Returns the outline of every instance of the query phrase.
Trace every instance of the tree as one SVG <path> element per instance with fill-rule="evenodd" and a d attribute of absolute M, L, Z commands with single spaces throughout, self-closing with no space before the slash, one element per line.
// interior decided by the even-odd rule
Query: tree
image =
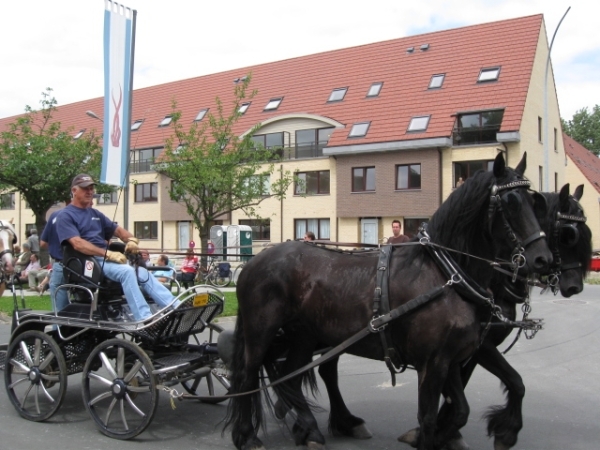
<path fill-rule="evenodd" d="M 171 199 L 184 203 L 189 214 L 199 232 L 203 249 L 207 248 L 210 229 L 216 220 L 236 210 L 241 210 L 250 217 L 258 217 L 255 207 L 269 197 L 284 198 L 286 191 L 295 178 L 288 172 L 279 173 L 275 182 L 271 177 L 275 170 L 274 161 L 279 160 L 278 149 L 267 149 L 253 142 L 251 138 L 260 125 L 241 137 L 234 134 L 233 130 L 236 123 L 242 115 L 239 110 L 241 104 L 254 96 L 256 92 L 248 92 L 251 76 L 247 76 L 242 82 L 236 85 L 232 112 L 226 117 L 221 99 L 216 99 L 216 114 L 208 113 L 204 121 L 199 123 L 195 122 L 186 131 L 181 123 L 181 114 L 174 101 L 172 118 L 173 134 L 166 142 L 165 149 L 155 170 L 173 180 L 170 195 Z"/>
<path fill-rule="evenodd" d="M 52 95 L 52 89 L 48 88 L 42 94 L 40 111 L 33 110 L 29 105 L 25 109 L 26 113 L 19 117 L 0 132 L 0 186 L 5 190 L 17 191 L 21 193 L 34 213 L 36 227 L 40 235 L 45 226 L 47 211 L 55 204 L 69 198 L 71 181 L 79 173 L 89 173 L 95 177 L 99 172 L 102 153 L 98 136 L 91 132 L 74 139 L 72 129 L 62 130 L 60 122 L 53 121 L 53 115 L 57 110 L 57 101 Z M 42 257 L 43 263 L 47 262 L 47 253 L 43 252 Z"/>
<path fill-rule="evenodd" d="M 563 129 L 566 134 L 595 154 L 600 155 L 600 106 L 596 104 L 590 114 L 587 107 L 579 110 L 573 116 L 572 120 L 566 121 L 562 120 Z"/>

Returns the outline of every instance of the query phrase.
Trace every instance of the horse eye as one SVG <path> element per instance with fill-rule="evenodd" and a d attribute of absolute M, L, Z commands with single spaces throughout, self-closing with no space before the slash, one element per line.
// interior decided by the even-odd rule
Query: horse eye
<path fill-rule="evenodd" d="M 501 197 L 504 203 L 507 207 L 512 213 L 519 213 L 521 209 L 522 204 L 522 200 L 520 196 L 513 192 L 508 192 Z"/>

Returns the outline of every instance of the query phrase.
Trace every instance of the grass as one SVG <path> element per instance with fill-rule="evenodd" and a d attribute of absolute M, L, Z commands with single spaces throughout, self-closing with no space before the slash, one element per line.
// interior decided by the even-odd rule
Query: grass
<path fill-rule="evenodd" d="M 51 310 L 51 303 L 49 294 L 42 296 L 29 296 L 25 297 L 25 303 L 26 307 L 35 310 Z M 236 316 L 238 307 L 237 297 L 235 292 L 224 292 L 225 300 L 225 305 L 223 313 L 218 317 Z M 6 313 L 9 316 L 11 316 L 14 308 L 14 301 L 12 296 L 4 296 L 0 298 L 0 312 Z M 22 305 L 20 295 L 17 295 L 18 307 L 22 309 Z"/>

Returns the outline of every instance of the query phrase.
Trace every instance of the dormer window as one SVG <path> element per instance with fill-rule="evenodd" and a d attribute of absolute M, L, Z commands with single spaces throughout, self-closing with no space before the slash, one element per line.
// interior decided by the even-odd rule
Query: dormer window
<path fill-rule="evenodd" d="M 431 116 L 418 116 L 412 118 L 408 127 L 407 131 L 412 132 L 426 131 L 430 117 Z"/>
<path fill-rule="evenodd" d="M 371 85 L 367 94 L 367 97 L 375 97 L 379 96 L 383 83 L 384 82 L 376 82 Z"/>
<path fill-rule="evenodd" d="M 171 123 L 172 119 L 172 115 L 168 115 L 164 117 L 159 124 L 159 127 L 163 127 L 167 126 Z"/>
<path fill-rule="evenodd" d="M 433 75 L 430 81 L 428 88 L 431 89 L 441 88 L 445 77 L 445 74 L 436 74 L 438 75 Z"/>
<path fill-rule="evenodd" d="M 82 129 L 75 135 L 74 135 L 73 139 L 76 140 L 78 139 L 83 135 L 86 130 L 87 129 Z"/>
<path fill-rule="evenodd" d="M 497 81 L 499 77 L 500 67 L 495 67 L 493 68 L 488 68 L 482 69 L 479 75 L 478 82 L 482 82 Z"/>
<path fill-rule="evenodd" d="M 283 97 L 278 97 L 280 98 L 276 98 L 270 99 L 270 100 L 267 104 L 264 109 L 264 111 L 275 110 L 278 108 L 281 103 L 283 99 Z"/>
<path fill-rule="evenodd" d="M 344 98 L 347 91 L 347 88 L 335 88 L 331 93 L 328 99 L 328 102 L 335 102 L 342 101 Z"/>
<path fill-rule="evenodd" d="M 208 108 L 204 109 L 201 109 L 194 120 L 194 122 L 198 122 L 203 120 L 208 111 Z"/>
<path fill-rule="evenodd" d="M 243 115 L 248 109 L 251 103 L 252 102 L 249 102 L 241 104 L 238 110 L 238 113 Z"/>
<path fill-rule="evenodd" d="M 136 120 L 131 126 L 131 131 L 135 131 L 139 129 L 143 123 L 145 121 L 142 119 L 138 120 Z"/>
<path fill-rule="evenodd" d="M 350 132 L 348 136 L 349 138 L 354 137 L 363 137 L 367 134 L 370 124 L 370 122 L 364 122 L 362 123 L 357 123 L 353 125 Z"/>

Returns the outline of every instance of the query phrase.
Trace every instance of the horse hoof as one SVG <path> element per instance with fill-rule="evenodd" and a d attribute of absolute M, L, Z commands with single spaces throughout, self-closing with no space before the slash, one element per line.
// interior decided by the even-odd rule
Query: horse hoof
<path fill-rule="evenodd" d="M 470 450 L 470 446 L 468 445 L 462 436 L 460 438 L 454 439 L 449 440 L 445 447 L 446 450 Z"/>
<path fill-rule="evenodd" d="M 352 437 L 356 439 L 369 439 L 373 437 L 373 435 L 364 423 L 353 427 L 352 432 Z"/>
<path fill-rule="evenodd" d="M 511 447 L 503 443 L 498 439 L 496 438 L 494 441 L 494 450 L 509 450 Z"/>
<path fill-rule="evenodd" d="M 280 420 L 283 420 L 289 411 L 290 409 L 285 403 L 280 400 L 276 400 L 278 401 L 275 404 L 274 409 L 275 417 Z"/>
<path fill-rule="evenodd" d="M 308 441 L 306 445 L 307 449 L 310 450 L 325 450 L 326 448 L 324 444 L 318 442 L 312 441 Z"/>
<path fill-rule="evenodd" d="M 417 448 L 420 431 L 419 427 L 414 429 L 410 430 L 402 435 L 396 439 L 400 442 L 405 443 L 409 445 L 414 448 Z"/>

